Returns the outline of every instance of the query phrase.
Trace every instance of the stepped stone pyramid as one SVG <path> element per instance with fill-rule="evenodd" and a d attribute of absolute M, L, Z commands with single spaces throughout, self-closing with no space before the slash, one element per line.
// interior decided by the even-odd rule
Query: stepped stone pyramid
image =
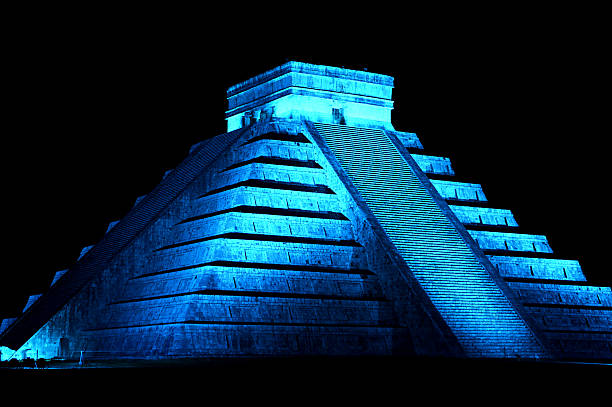
<path fill-rule="evenodd" d="M 14 350 L 17 357 L 78 359 L 82 351 L 88 359 L 236 357 L 306 355 L 429 355 L 457 357 L 564 359 L 612 359 L 612 289 L 589 285 L 577 261 L 557 258 L 543 236 L 522 233 L 510 210 L 490 207 L 480 185 L 455 181 L 450 159 L 426 154 L 416 134 L 396 131 L 391 124 L 393 77 L 378 74 L 295 62 L 289 62 L 228 89 L 227 132 L 194 145 L 186 159 L 173 170 L 120 221 L 112 223 L 100 243 L 84 249 L 72 268 L 58 272 L 46 294 L 31 297 L 21 316 L 2 321 L 0 344 Z"/>

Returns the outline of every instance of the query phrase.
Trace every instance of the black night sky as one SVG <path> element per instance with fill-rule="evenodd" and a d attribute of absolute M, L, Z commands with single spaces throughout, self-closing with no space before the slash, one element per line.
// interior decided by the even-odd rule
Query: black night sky
<path fill-rule="evenodd" d="M 224 132 L 225 88 L 290 60 L 367 70 L 395 77 L 393 122 L 396 130 L 417 132 L 428 153 L 451 157 L 458 179 L 482 184 L 493 207 L 512 209 L 523 232 L 545 234 L 559 258 L 578 259 L 592 284 L 611 285 L 612 275 L 606 265 L 609 223 L 608 198 L 610 158 L 603 142 L 609 138 L 609 101 L 600 97 L 610 92 L 609 68 L 596 25 L 581 28 L 560 21 L 522 18 L 505 24 L 493 19 L 487 23 L 415 25 L 415 18 L 408 16 L 378 27 L 348 24 L 344 29 L 317 35 L 300 35 L 326 25 L 327 20 L 312 25 L 249 27 L 238 33 L 234 23 L 217 28 L 186 27 L 117 31 L 117 27 L 101 26 L 94 33 L 82 26 L 76 31 L 57 26 L 47 30 L 18 30 L 11 35 L 3 63 L 10 73 L 4 80 L 7 121 L 3 125 L 4 237 L 5 265 L 0 282 L 0 318 L 18 315 L 30 294 L 45 292 L 55 271 L 70 267 L 83 247 L 94 244 L 103 236 L 108 223 L 124 217 L 137 197 L 153 190 L 166 170 L 174 168 L 186 157 L 191 144 Z"/>

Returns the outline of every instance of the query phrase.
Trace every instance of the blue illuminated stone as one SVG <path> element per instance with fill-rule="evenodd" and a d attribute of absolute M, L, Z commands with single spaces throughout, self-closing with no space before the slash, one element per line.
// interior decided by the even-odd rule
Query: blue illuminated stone
<path fill-rule="evenodd" d="M 120 221 L 111 223 L 100 243 L 84 248 L 74 266 L 56 273 L 46 295 L 30 297 L 21 317 L 2 320 L 0 331 L 1 356 L 55 358 L 78 360 L 330 355 L 406 355 L 548 359 L 612 359 L 612 294 L 610 288 L 590 286 L 577 261 L 557 258 L 544 235 L 522 233 L 510 209 L 491 208 L 481 185 L 456 181 L 450 159 L 427 154 L 416 134 L 396 131 L 391 124 L 393 77 L 373 73 L 293 62 L 289 62 L 228 89 L 227 133 L 193 145 L 183 163 L 164 174 L 159 186 L 149 194 L 138 198 L 130 212 Z"/>

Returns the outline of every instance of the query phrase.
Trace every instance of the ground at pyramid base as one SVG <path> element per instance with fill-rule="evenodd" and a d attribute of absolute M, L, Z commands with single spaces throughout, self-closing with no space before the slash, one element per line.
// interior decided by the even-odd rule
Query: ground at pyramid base
<path fill-rule="evenodd" d="M 396 131 L 391 123 L 393 77 L 378 74 L 295 62 L 289 62 L 228 89 L 227 132 L 194 145 L 186 159 L 166 175 L 155 189 L 140 199 L 122 220 L 111 223 L 101 242 L 85 248 L 72 268 L 58 272 L 47 292 L 30 298 L 22 314 L 2 321 L 0 328 L 1 361 L 31 359 L 76 361 L 165 360 L 326 356 L 381 356 L 603 361 L 612 360 L 612 289 L 589 284 L 576 260 L 557 258 L 544 235 L 523 234 L 510 209 L 491 207 L 480 184 L 457 181 L 450 159 L 428 154 L 416 134 Z"/>

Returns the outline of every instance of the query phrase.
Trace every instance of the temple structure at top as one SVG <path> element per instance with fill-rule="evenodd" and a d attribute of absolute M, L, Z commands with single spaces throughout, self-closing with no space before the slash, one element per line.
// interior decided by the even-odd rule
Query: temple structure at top
<path fill-rule="evenodd" d="M 350 126 L 368 127 L 386 129 L 393 129 L 391 121 L 393 78 L 389 76 L 368 72 L 294 62 L 290 62 L 229 88 L 227 92 L 229 109 L 225 114 L 229 132 L 260 120 L 265 120 L 273 117 L 291 120 L 304 120 L 325 123 L 335 123 Z"/>
<path fill-rule="evenodd" d="M 557 257 L 544 235 L 523 234 L 510 209 L 491 207 L 481 185 L 457 180 L 449 158 L 428 154 L 416 134 L 395 130 L 391 122 L 393 77 L 374 73 L 293 62 L 289 62 L 228 89 L 227 132 L 193 145 L 187 158 L 165 176 L 154 190 L 138 200 L 124 218 L 111 224 L 98 244 L 85 248 L 71 268 L 58 272 L 47 292 L 31 296 L 22 314 L 1 322 L 0 339 L 4 359 L 29 357 L 77 359 L 83 354 L 90 359 L 148 359 L 312 355 L 426 355 L 480 358 L 523 358 L 563 360 L 612 360 L 612 289 L 589 284 L 577 261 Z"/>

